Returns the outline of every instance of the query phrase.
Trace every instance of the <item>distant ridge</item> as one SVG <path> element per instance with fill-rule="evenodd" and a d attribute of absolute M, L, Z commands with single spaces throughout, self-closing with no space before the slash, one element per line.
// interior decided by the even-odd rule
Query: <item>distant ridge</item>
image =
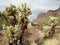
<path fill-rule="evenodd" d="M 54 16 L 60 18 L 60 6 L 58 9 L 54 10 L 50 10 L 46 13 L 43 12 L 38 14 L 37 19 L 36 17 L 35 21 L 38 20 L 43 21 L 48 20 L 49 16 Z"/>

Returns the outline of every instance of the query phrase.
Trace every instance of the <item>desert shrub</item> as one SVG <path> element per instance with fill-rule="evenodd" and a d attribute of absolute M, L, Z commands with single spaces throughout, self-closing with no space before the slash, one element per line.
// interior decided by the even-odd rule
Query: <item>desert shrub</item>
<path fill-rule="evenodd" d="M 18 8 L 14 5 L 10 4 L 10 6 L 6 7 L 6 9 L 3 12 L 1 12 L 2 17 L 3 16 L 3 19 L 6 21 L 7 25 L 5 24 L 5 25 L 3 25 L 3 29 L 2 29 L 2 36 L 3 36 L 3 40 L 5 42 L 6 41 L 9 45 L 27 45 L 27 43 L 29 43 L 29 45 L 36 45 L 35 42 L 33 41 L 34 40 L 29 38 L 29 36 L 27 36 L 28 35 L 28 32 L 25 32 L 27 30 L 27 26 L 30 21 L 28 18 L 29 15 L 31 15 L 32 13 L 29 7 L 26 6 L 26 3 L 23 4 L 22 5 L 21 7 L 18 7 Z M 19 12 L 22 15 L 20 16 L 20 20 L 18 20 Z M 26 41 L 28 42 L 25 44 Z M 27 33 L 26 35 L 24 34 Z M 27 37 L 26 36 L 27 36 Z M 25 41 L 25 42 L 24 42 Z"/>
<path fill-rule="evenodd" d="M 23 36 L 26 29 L 27 31 L 27 26 L 29 22 L 28 16 L 31 15 L 31 11 L 29 7 L 26 6 L 26 3 L 22 4 L 22 6 L 18 8 L 21 14 L 20 19 L 20 23 L 19 21 L 20 26 L 20 30 L 22 30 L 22 32 L 20 38 L 20 45 L 23 45 L 23 38 L 24 40 Z"/>
<path fill-rule="evenodd" d="M 60 26 L 60 18 L 58 18 L 58 24 L 56 24 Z"/>
<path fill-rule="evenodd" d="M 2 36 L 3 34 L 3 40 L 9 42 L 7 43 L 12 43 L 18 39 L 19 38 L 17 38 L 19 34 L 21 31 L 19 29 L 19 25 L 15 25 L 15 27 L 11 25 L 9 26 L 3 25 Z"/>
<path fill-rule="evenodd" d="M 48 37 L 52 37 L 53 36 L 55 32 L 55 28 L 57 24 L 57 17 L 52 17 L 52 15 L 49 19 L 48 24 L 47 26 L 43 26 L 43 31 L 45 32 L 45 36 Z"/>
<path fill-rule="evenodd" d="M 7 23 L 9 25 L 13 25 L 13 26 L 18 23 L 18 13 L 19 15 L 18 9 L 15 5 L 11 4 L 8 6 L 7 6 L 5 10 L 1 12 L 3 14 L 1 14 Z"/>

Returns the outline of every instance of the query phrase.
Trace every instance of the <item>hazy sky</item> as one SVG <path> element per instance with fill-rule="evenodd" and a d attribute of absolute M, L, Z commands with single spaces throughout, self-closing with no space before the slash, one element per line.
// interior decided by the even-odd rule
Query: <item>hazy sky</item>
<path fill-rule="evenodd" d="M 31 19 L 35 19 L 38 13 L 42 11 L 46 11 L 50 9 L 53 10 L 58 9 L 56 8 L 60 7 L 60 0 L 0 0 L 0 11 L 5 9 L 5 7 L 9 5 L 11 3 L 16 5 L 17 6 L 21 6 L 22 3 L 26 2 L 29 8 L 30 7 L 32 11 L 32 15 L 28 18 Z"/>

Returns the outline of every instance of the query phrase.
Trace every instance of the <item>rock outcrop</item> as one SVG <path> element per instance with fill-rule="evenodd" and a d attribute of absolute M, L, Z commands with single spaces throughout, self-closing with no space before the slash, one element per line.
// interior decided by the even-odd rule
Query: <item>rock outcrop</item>
<path fill-rule="evenodd" d="M 58 9 L 54 10 L 50 10 L 46 13 L 42 12 L 43 13 L 38 14 L 37 19 L 34 20 L 38 20 L 43 21 L 48 20 L 49 16 L 54 16 L 60 18 L 60 6 Z"/>

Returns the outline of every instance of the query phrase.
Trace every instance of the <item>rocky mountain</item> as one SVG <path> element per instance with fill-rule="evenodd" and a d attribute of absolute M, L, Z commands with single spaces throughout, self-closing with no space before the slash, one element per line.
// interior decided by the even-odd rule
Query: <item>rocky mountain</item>
<path fill-rule="evenodd" d="M 39 20 L 40 21 L 44 21 L 48 20 L 49 16 L 54 16 L 60 18 L 60 6 L 58 9 L 54 10 L 50 10 L 46 13 L 43 12 L 38 14 L 37 19 L 36 17 L 35 21 Z"/>

